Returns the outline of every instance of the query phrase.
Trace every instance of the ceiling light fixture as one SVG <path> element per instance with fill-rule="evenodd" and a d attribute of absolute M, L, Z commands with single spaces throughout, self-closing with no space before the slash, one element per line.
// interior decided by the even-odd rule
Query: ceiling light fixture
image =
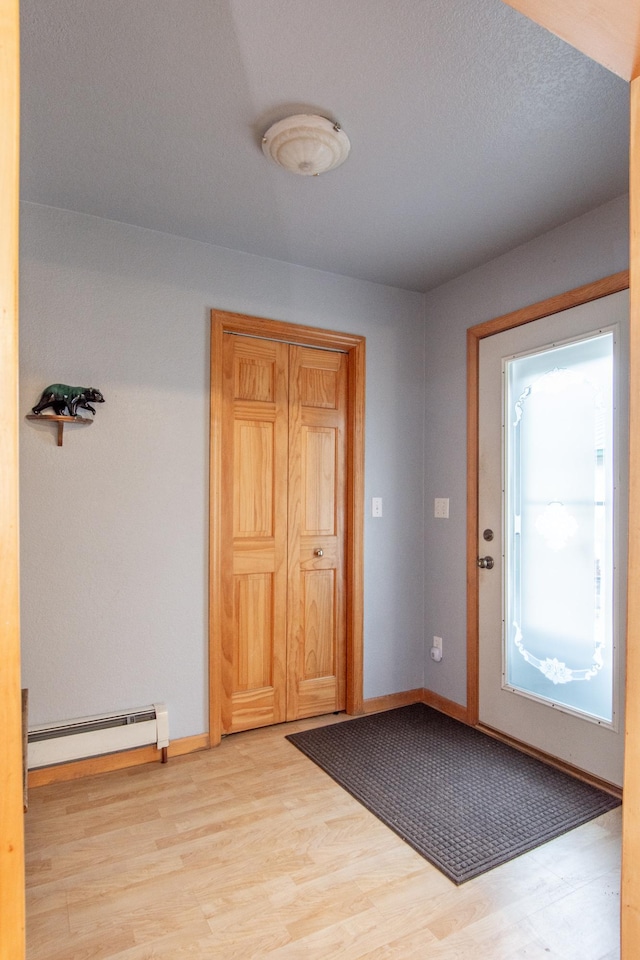
<path fill-rule="evenodd" d="M 346 160 L 350 150 L 350 140 L 338 124 L 318 115 L 294 115 L 277 122 L 268 129 L 262 140 L 262 148 L 265 155 L 279 165 L 298 175 L 315 176 L 335 168 Z"/>

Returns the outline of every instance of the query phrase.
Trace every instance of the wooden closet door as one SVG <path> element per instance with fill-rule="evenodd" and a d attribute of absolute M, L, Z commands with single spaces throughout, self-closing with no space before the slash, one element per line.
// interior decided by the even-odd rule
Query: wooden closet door
<path fill-rule="evenodd" d="M 291 346 L 289 359 L 288 636 L 288 669 L 287 720 L 345 709 L 346 647 L 345 552 L 347 360 L 343 353 Z"/>
<path fill-rule="evenodd" d="M 287 491 L 287 375 L 288 349 L 287 344 L 225 334 L 223 356 L 222 474 L 222 582 L 222 732 L 228 733 L 280 722 L 286 717 Z"/>

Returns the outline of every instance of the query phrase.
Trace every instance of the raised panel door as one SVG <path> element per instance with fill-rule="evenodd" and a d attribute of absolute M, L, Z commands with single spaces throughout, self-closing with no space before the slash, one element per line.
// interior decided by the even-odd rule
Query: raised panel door
<path fill-rule="evenodd" d="M 222 731 L 228 733 L 345 708 L 346 650 L 345 541 L 347 363 L 345 354 L 228 334 L 223 337 L 222 496 L 229 506 L 220 519 L 222 526 Z"/>
<path fill-rule="evenodd" d="M 345 508 L 346 414 L 347 396 L 346 357 L 343 353 L 291 346 L 289 360 L 289 393 L 288 670 L 287 720 L 345 709 L 346 639 L 345 568 Z"/>
<path fill-rule="evenodd" d="M 222 730 L 227 733 L 283 721 L 286 713 L 286 576 L 287 520 L 286 497 L 287 451 L 287 346 L 276 342 L 226 335 L 224 341 L 222 480 L 223 500 L 228 506 L 219 521 L 223 524 L 222 549 L 223 578 L 222 631 Z"/>

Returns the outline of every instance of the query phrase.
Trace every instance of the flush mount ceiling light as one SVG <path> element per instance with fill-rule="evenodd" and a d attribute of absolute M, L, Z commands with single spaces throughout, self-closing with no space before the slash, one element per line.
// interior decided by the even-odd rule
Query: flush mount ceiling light
<path fill-rule="evenodd" d="M 335 168 L 345 161 L 350 151 L 350 141 L 338 123 L 316 115 L 294 115 L 277 122 L 268 129 L 262 140 L 262 147 L 265 155 L 279 165 L 296 174 L 307 176 L 318 175 Z"/>

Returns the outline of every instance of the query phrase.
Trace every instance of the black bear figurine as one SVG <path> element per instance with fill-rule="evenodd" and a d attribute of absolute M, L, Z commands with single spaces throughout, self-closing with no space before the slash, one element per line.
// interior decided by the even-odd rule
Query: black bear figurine
<path fill-rule="evenodd" d="M 33 414 L 38 415 L 47 407 L 51 407 L 56 415 L 63 416 L 67 410 L 69 416 L 73 417 L 77 416 L 77 408 L 80 407 L 88 410 L 95 415 L 95 410 L 89 402 L 104 403 L 104 398 L 101 392 L 95 388 L 75 387 L 59 383 L 50 385 L 43 390 L 39 401 L 32 409 Z"/>

